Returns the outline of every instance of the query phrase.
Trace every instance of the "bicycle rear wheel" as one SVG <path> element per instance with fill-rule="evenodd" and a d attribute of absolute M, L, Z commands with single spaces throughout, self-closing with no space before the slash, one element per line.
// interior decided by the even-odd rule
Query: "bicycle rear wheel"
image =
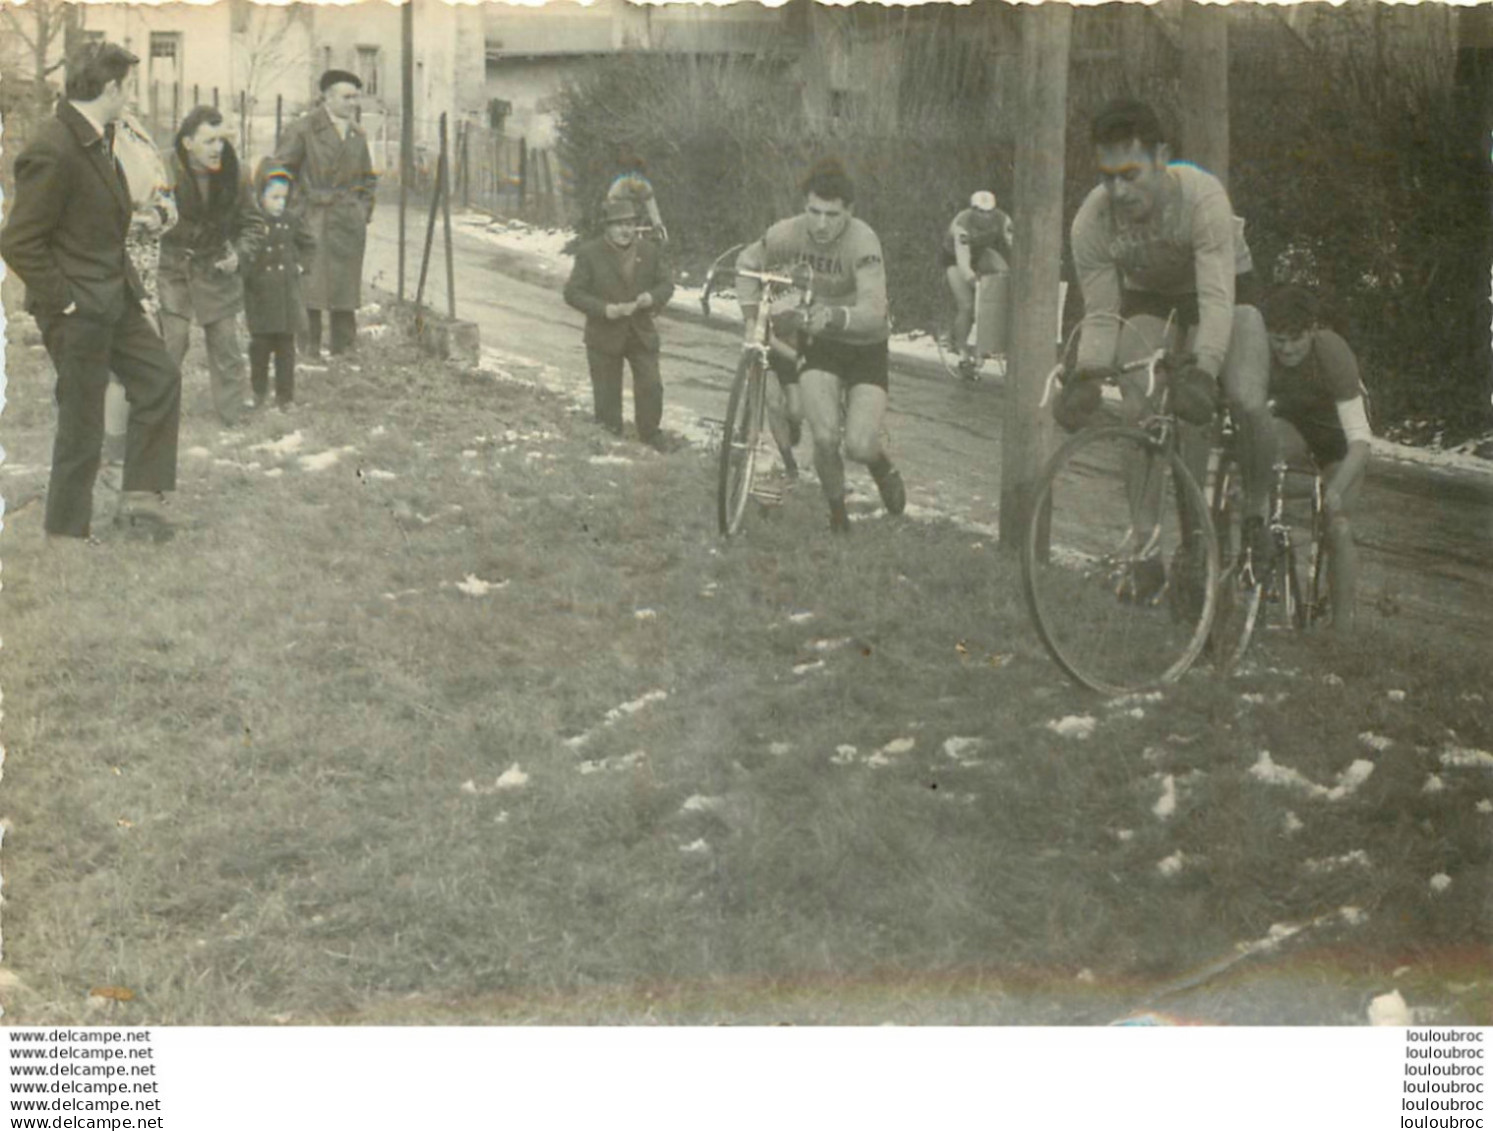
<path fill-rule="evenodd" d="M 1024 590 L 1036 628 L 1053 658 L 1076 681 L 1103 694 L 1118 695 L 1148 689 L 1179 679 L 1197 658 L 1206 643 L 1215 609 L 1219 571 L 1218 549 L 1203 493 L 1180 459 L 1138 428 L 1101 427 L 1081 432 L 1066 442 L 1051 459 L 1035 495 L 1022 557 Z M 1130 522 L 1131 501 L 1148 501 L 1157 521 L 1138 538 Z"/>
<path fill-rule="evenodd" d="M 1221 561 L 1218 600 L 1209 646 L 1217 674 L 1225 677 L 1234 670 L 1249 647 L 1258 620 L 1264 588 L 1265 570 L 1245 560 L 1243 532 L 1244 513 L 1241 471 L 1237 463 L 1226 454 L 1220 460 L 1213 488 L 1213 521 Z"/>
<path fill-rule="evenodd" d="M 720 532 L 729 537 L 739 532 L 751 493 L 752 482 L 762 437 L 766 404 L 765 373 L 762 361 L 752 353 L 743 353 L 728 403 L 718 471 L 718 521 Z"/>

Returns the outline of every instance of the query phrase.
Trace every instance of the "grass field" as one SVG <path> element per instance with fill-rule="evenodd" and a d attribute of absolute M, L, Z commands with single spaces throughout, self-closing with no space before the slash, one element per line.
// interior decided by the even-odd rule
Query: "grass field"
<path fill-rule="evenodd" d="M 198 524 L 163 546 L 111 538 L 98 548 L 44 546 L 39 503 L 5 516 L 4 555 L 4 1004 L 8 1021 L 185 1024 L 508 1022 L 1103 1023 L 1147 1007 L 1212 1022 L 1360 1023 L 1369 996 L 1396 987 L 1427 1022 L 1493 1021 L 1493 981 L 1486 964 L 1493 882 L 1493 727 L 1483 691 L 1487 654 L 1402 635 L 1375 617 L 1352 646 L 1271 636 L 1252 669 L 1225 683 L 1200 670 L 1160 697 L 1105 703 L 1065 682 L 1028 627 L 1015 562 L 955 525 L 869 518 L 831 541 L 815 488 L 801 487 L 728 546 L 714 535 L 713 457 L 696 447 L 665 456 L 605 436 L 569 403 L 519 382 L 421 360 L 393 334 L 366 344 L 361 369 L 304 378 L 305 408 L 225 436 L 208 421 L 203 373 L 189 371 L 179 504 Z M 13 508 L 44 487 L 51 414 L 43 355 L 12 343 L 0 481 Z M 98 987 L 127 987 L 128 1003 L 90 994 Z"/>

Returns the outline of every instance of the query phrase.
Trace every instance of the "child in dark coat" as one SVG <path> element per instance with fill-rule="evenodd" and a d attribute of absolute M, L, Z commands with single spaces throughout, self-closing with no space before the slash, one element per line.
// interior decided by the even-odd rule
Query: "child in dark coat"
<path fill-rule="evenodd" d="M 260 250 L 246 264 L 244 290 L 245 314 L 251 336 L 250 351 L 251 384 L 256 407 L 262 406 L 267 396 L 269 362 L 272 355 L 275 362 L 275 400 L 282 412 L 291 408 L 294 398 L 295 335 L 306 330 L 307 319 L 301 292 L 300 276 L 314 249 L 315 240 L 299 218 L 286 211 L 293 175 L 281 165 L 267 162 L 261 165 L 255 182 L 256 200 L 269 228 Z"/>

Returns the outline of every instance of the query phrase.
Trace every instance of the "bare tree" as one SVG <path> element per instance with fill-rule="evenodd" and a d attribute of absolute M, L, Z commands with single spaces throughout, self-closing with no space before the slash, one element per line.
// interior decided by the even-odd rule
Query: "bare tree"
<path fill-rule="evenodd" d="M 306 64 L 310 57 L 310 33 L 312 14 L 308 6 L 298 3 L 283 7 L 257 4 L 247 0 L 233 0 L 234 76 L 236 87 L 245 94 L 246 110 L 239 124 L 241 153 L 247 155 L 253 141 L 253 122 L 257 106 L 285 77 Z"/>
<path fill-rule="evenodd" d="M 0 14 L 8 31 L 18 38 L 20 44 L 24 46 L 29 65 L 27 78 L 38 101 L 42 101 L 47 91 L 47 76 L 62 64 L 62 51 L 82 24 L 82 14 L 77 5 L 56 0 L 31 0 L 22 7 L 11 4 L 0 5 Z"/>

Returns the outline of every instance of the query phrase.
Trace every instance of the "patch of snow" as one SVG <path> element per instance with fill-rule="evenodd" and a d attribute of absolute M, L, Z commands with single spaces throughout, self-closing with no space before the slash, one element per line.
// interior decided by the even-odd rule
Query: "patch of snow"
<path fill-rule="evenodd" d="M 810 661 L 806 661 L 795 664 L 792 669 L 794 675 L 801 675 L 825 668 L 825 662 L 821 659 L 817 659 Z"/>
<path fill-rule="evenodd" d="M 786 742 L 776 741 L 769 744 L 769 754 L 778 757 L 786 755 L 792 751 L 792 744 Z"/>
<path fill-rule="evenodd" d="M 1392 689 L 1385 692 L 1386 697 L 1393 702 L 1401 702 L 1405 701 L 1407 693 L 1403 690 L 1399 689 Z"/>
<path fill-rule="evenodd" d="M 832 639 L 817 639 L 810 642 L 810 648 L 820 653 L 838 650 L 854 642 L 851 637 Z"/>
<path fill-rule="evenodd" d="M 1174 814 L 1177 804 L 1177 796 L 1174 775 L 1163 775 L 1161 796 L 1152 807 L 1152 812 L 1158 819 L 1165 820 Z"/>
<path fill-rule="evenodd" d="M 634 618 L 639 621 L 653 620 L 657 618 L 657 611 L 651 608 L 639 608 L 634 610 Z"/>
<path fill-rule="evenodd" d="M 1450 876 L 1444 873 L 1437 873 L 1430 878 L 1429 885 L 1433 892 L 1440 893 L 1445 892 L 1452 884 L 1452 880 Z"/>
<path fill-rule="evenodd" d="M 1393 744 L 1393 740 L 1387 737 L 1368 732 L 1358 734 L 1359 741 L 1377 752 L 1382 752 L 1389 749 Z"/>
<path fill-rule="evenodd" d="M 831 756 L 831 763 L 838 765 L 846 765 L 851 764 L 857 759 L 857 749 L 854 745 L 842 744 L 837 746 L 835 754 Z"/>
<path fill-rule="evenodd" d="M 455 588 L 469 596 L 478 597 L 483 596 L 492 591 L 505 589 L 510 584 L 509 580 L 490 582 L 479 578 L 473 574 L 467 574 L 461 582 L 455 583 Z"/>
<path fill-rule="evenodd" d="M 789 614 L 787 618 L 791 623 L 797 624 L 804 623 L 814 618 L 815 614 L 811 611 L 797 611 Z"/>
<path fill-rule="evenodd" d="M 1474 768 L 1493 769 L 1493 754 L 1480 750 L 1456 747 L 1449 747 L 1440 754 L 1440 760 L 1443 766 L 1465 768 Z"/>
<path fill-rule="evenodd" d="M 941 748 L 944 755 L 957 761 L 963 761 L 967 756 L 980 750 L 985 744 L 986 740 L 981 737 L 952 736 L 944 741 Z"/>
<path fill-rule="evenodd" d="M 1300 830 L 1305 827 L 1303 822 L 1297 816 L 1294 812 L 1288 811 L 1285 815 L 1283 823 L 1286 834 L 1292 834 Z"/>
<path fill-rule="evenodd" d="M 283 468 L 273 468 L 264 472 L 266 478 L 278 478 L 283 476 L 284 472 Z"/>
<path fill-rule="evenodd" d="M 1158 872 L 1164 876 L 1175 876 L 1181 872 L 1185 863 L 1185 856 L 1180 850 L 1158 862 L 1156 866 Z"/>
<path fill-rule="evenodd" d="M 1367 853 L 1359 848 L 1337 857 L 1309 859 L 1304 862 L 1305 870 L 1315 873 L 1327 873 L 1336 871 L 1346 867 L 1357 866 L 1369 868 L 1371 863 Z"/>
<path fill-rule="evenodd" d="M 880 748 L 880 753 L 890 756 L 898 756 L 910 752 L 916 745 L 915 739 L 908 737 L 900 737 L 890 741 Z"/>
<path fill-rule="evenodd" d="M 635 461 L 626 457 L 614 455 L 597 455 L 589 457 L 588 463 L 595 465 L 632 465 Z"/>
<path fill-rule="evenodd" d="M 1129 829 L 1120 829 L 1115 831 L 1115 835 L 1118 840 L 1122 842 L 1128 842 L 1134 838 L 1134 831 Z"/>
<path fill-rule="evenodd" d="M 187 449 L 185 453 L 187 456 L 195 458 L 210 458 L 211 454 L 210 450 L 201 446 L 194 446 Z"/>
<path fill-rule="evenodd" d="M 1366 760 L 1355 760 L 1346 771 L 1338 775 L 1337 784 L 1330 788 L 1312 782 L 1294 769 L 1274 763 L 1268 751 L 1261 751 L 1258 760 L 1249 770 L 1250 774 L 1265 783 L 1286 786 L 1303 790 L 1312 796 L 1332 801 L 1340 800 L 1354 792 L 1367 780 L 1374 770 L 1374 764 Z"/>
<path fill-rule="evenodd" d="M 1444 782 L 1440 776 L 1435 774 L 1430 774 L 1421 788 L 1423 793 L 1436 793 L 1444 791 L 1445 787 Z"/>
<path fill-rule="evenodd" d="M 708 853 L 710 849 L 708 842 L 701 838 L 680 847 L 681 853 L 694 854 Z"/>
<path fill-rule="evenodd" d="M 1373 997 L 1367 1009 L 1368 1022 L 1372 1026 L 1384 1026 L 1407 1027 L 1411 1022 L 1411 1013 L 1399 990 Z"/>
<path fill-rule="evenodd" d="M 1091 715 L 1071 715 L 1057 720 L 1051 720 L 1046 724 L 1046 728 L 1062 737 L 1072 738 L 1080 740 L 1088 739 L 1094 732 L 1098 721 Z"/>
<path fill-rule="evenodd" d="M 1353 906 L 1344 906 L 1339 909 L 1339 915 L 1343 921 L 1353 926 L 1363 925 L 1368 919 L 1368 915 L 1360 908 Z"/>
<path fill-rule="evenodd" d="M 523 771 L 519 763 L 515 762 L 497 778 L 494 784 L 494 789 L 505 790 L 519 789 L 525 787 L 530 782 L 530 775 Z"/>
<path fill-rule="evenodd" d="M 262 451 L 272 455 L 288 455 L 299 451 L 305 442 L 305 436 L 297 429 L 276 441 L 268 441 L 250 446 L 249 451 Z"/>
<path fill-rule="evenodd" d="M 311 455 L 305 455 L 298 458 L 299 465 L 303 471 L 312 472 L 318 472 L 326 470 L 337 464 L 343 455 L 352 453 L 356 450 L 350 446 L 337 449 L 331 449 Z"/>
<path fill-rule="evenodd" d="M 1485 798 L 1479 801 L 1476 806 L 1477 812 L 1484 814 L 1493 814 L 1493 800 Z"/>
<path fill-rule="evenodd" d="M 696 794 L 689 797 L 681 806 L 681 811 L 690 813 L 699 812 L 717 812 L 724 806 L 724 799 L 720 797 L 700 795 Z"/>

